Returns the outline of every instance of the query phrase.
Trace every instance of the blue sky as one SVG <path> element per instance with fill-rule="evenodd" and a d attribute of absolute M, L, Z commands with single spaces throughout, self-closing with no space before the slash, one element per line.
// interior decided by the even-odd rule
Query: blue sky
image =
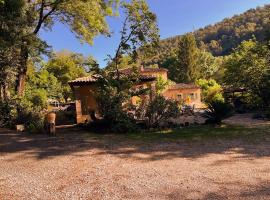
<path fill-rule="evenodd" d="M 270 0 L 147 0 L 152 11 L 155 12 L 158 18 L 158 24 L 160 31 L 161 38 L 166 38 L 171 36 L 180 35 L 214 23 L 218 22 L 227 17 L 242 13 L 251 8 L 255 8 L 258 6 L 262 6 L 266 4 L 270 4 Z M 47 41 L 47 43 L 53 47 L 54 51 L 60 51 L 66 49 L 75 52 L 84 54 L 86 56 L 90 55 L 94 56 L 102 67 L 106 65 L 106 59 L 108 54 L 113 55 L 119 40 L 119 35 L 118 33 L 121 27 L 122 16 L 115 18 L 109 18 L 108 21 L 110 28 L 114 33 L 110 39 L 103 36 L 99 36 L 95 38 L 93 47 L 86 44 L 81 44 L 74 36 L 67 27 L 61 24 L 56 24 L 51 32 L 42 31 L 40 34 L 43 39 Z"/>

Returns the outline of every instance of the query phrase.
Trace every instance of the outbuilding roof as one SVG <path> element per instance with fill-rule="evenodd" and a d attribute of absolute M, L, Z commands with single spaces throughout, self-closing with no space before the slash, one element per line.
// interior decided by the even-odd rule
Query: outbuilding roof
<path fill-rule="evenodd" d="M 76 80 L 69 81 L 69 84 L 72 85 L 88 84 L 91 84 L 97 82 L 98 78 L 97 76 L 93 75 L 91 76 L 83 77 L 75 79 Z M 156 77 L 155 76 L 147 75 L 140 75 L 139 79 L 141 80 L 139 81 L 152 81 L 156 80 Z"/>

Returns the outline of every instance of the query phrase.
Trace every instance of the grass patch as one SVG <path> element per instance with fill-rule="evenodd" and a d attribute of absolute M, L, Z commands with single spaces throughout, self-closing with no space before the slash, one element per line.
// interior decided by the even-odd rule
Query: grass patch
<path fill-rule="evenodd" d="M 162 131 L 150 132 L 142 132 L 122 134 L 104 134 L 90 133 L 85 131 L 82 135 L 88 139 L 103 140 L 112 140 L 117 143 L 118 142 L 127 142 L 125 141 L 134 142 L 143 142 L 147 143 L 156 142 L 176 142 L 180 140 L 193 141 L 198 141 L 214 139 L 222 139 L 226 140 L 235 139 L 241 139 L 246 140 L 250 142 L 256 142 L 266 139 L 264 138 L 269 138 L 270 134 L 270 126 L 258 127 L 254 127 L 252 128 L 239 126 L 229 125 L 223 125 L 219 127 L 209 126 L 203 126 L 183 128 Z"/>
<path fill-rule="evenodd" d="M 178 129 L 163 131 L 147 133 L 130 133 L 122 136 L 128 139 L 146 141 L 148 142 L 153 141 L 174 141 L 182 139 L 183 140 L 191 140 L 214 139 L 225 139 L 242 138 L 249 139 L 255 137 L 259 138 L 266 134 L 270 135 L 269 127 L 255 128 L 249 128 L 238 126 L 232 126 L 224 125 L 220 127 L 206 126 L 194 127 Z"/>

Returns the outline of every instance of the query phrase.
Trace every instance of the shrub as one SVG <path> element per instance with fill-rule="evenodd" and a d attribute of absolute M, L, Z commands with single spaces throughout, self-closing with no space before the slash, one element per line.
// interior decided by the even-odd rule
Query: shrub
<path fill-rule="evenodd" d="M 16 108 L 17 114 L 16 112 L 15 124 L 24 124 L 27 131 L 31 133 L 43 132 L 44 126 L 44 114 L 45 116 L 44 108 L 43 108 L 39 106 L 34 106 L 28 99 L 24 98 L 19 98 L 21 99 L 17 99 Z"/>
<path fill-rule="evenodd" d="M 221 92 L 222 92 L 222 87 L 213 79 L 205 80 L 207 79 L 199 79 L 196 83 L 197 85 L 201 87 L 202 91 L 202 96 L 203 100 L 207 103 L 209 103 L 213 101 L 224 101 L 224 98 Z"/>
<path fill-rule="evenodd" d="M 161 95 L 157 95 L 152 102 L 151 100 L 146 111 L 146 116 L 148 119 L 148 123 L 149 127 L 154 128 L 159 126 L 161 122 L 165 122 L 169 119 L 175 117 L 177 117 L 179 113 L 178 104 L 176 101 L 171 101 L 173 100 L 166 99 L 162 96 Z"/>
<path fill-rule="evenodd" d="M 220 101 L 214 100 L 212 101 L 207 103 L 208 107 L 208 108 L 203 115 L 203 116 L 207 118 L 206 123 L 211 124 L 221 124 L 222 120 L 227 118 L 231 116 L 233 112 L 232 106 L 229 104 L 223 101 Z"/>
<path fill-rule="evenodd" d="M 0 116 L 1 114 L 0 121 L 0 127 L 12 127 L 14 119 L 14 104 L 13 106 L 10 102 L 6 101 L 1 101 L 0 104 Z"/>
<path fill-rule="evenodd" d="M 28 103 L 32 104 L 32 106 L 37 108 L 38 106 L 38 109 L 48 108 L 46 107 L 48 106 L 47 101 L 48 97 L 47 96 L 47 91 L 43 89 L 34 89 L 30 92 L 32 93 L 27 94 L 25 98 L 28 102 Z"/>

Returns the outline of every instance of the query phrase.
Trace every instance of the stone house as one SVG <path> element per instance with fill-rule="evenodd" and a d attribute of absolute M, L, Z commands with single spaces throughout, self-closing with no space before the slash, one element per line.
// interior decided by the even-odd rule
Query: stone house
<path fill-rule="evenodd" d="M 96 78 L 92 76 L 87 77 L 79 78 L 69 82 L 69 84 L 74 92 L 76 107 L 76 113 L 77 123 L 83 123 L 87 121 L 91 121 L 90 113 L 94 111 L 94 112 L 98 112 L 98 105 L 95 98 L 96 86 Z M 198 108 L 202 107 L 203 105 L 201 101 L 201 88 L 193 84 L 173 83 L 166 87 L 162 94 L 166 98 L 182 102 L 187 105 Z M 136 87 L 150 88 L 154 89 L 156 84 L 157 78 L 160 77 L 164 80 L 168 81 L 168 75 L 167 77 L 168 70 L 163 68 L 141 68 L 139 71 L 140 76 L 140 80 Z M 134 97 L 130 100 L 132 104 L 136 104 L 138 97 Z M 130 68 L 121 70 L 121 73 L 129 73 Z"/>

